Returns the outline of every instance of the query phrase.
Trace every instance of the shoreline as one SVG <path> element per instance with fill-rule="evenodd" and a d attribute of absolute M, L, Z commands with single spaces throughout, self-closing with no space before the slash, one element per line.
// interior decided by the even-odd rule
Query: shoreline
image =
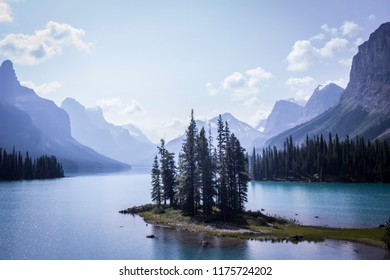
<path fill-rule="evenodd" d="M 126 209 L 118 212 L 125 214 L 139 215 L 146 223 L 159 227 L 174 229 L 196 233 L 204 233 L 211 236 L 222 237 L 229 237 L 238 239 L 277 242 L 287 242 L 298 243 L 303 241 L 314 242 L 322 242 L 328 239 L 333 240 L 352 242 L 367 245 L 379 249 L 385 250 L 385 245 L 381 239 L 384 233 L 385 229 L 380 227 L 374 228 L 340 228 L 320 226 L 304 225 L 298 224 L 294 221 L 281 218 L 264 215 L 260 211 L 256 212 L 248 211 L 240 218 L 240 223 L 234 222 L 224 222 L 217 220 L 207 220 L 196 217 L 190 217 L 181 215 L 180 211 L 169 208 L 164 209 L 157 212 L 153 210 L 155 206 L 150 204 L 140 206 Z"/>

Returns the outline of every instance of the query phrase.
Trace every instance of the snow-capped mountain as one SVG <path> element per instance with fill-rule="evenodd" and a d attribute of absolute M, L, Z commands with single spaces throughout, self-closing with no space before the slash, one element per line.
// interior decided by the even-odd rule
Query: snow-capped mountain
<path fill-rule="evenodd" d="M 235 134 L 235 136 L 239 139 L 242 146 L 248 151 L 252 150 L 252 145 L 253 141 L 261 135 L 261 132 L 257 130 L 248 124 L 235 118 L 231 113 L 225 113 L 221 115 L 223 121 L 228 123 L 229 128 L 230 132 Z M 217 131 L 217 124 L 219 116 L 213 118 L 205 122 L 205 121 L 196 120 L 196 124 L 199 131 L 203 126 L 207 133 L 211 130 L 211 135 L 213 139 L 213 144 L 216 148 L 217 142 L 216 143 Z M 177 156 L 181 150 L 185 136 L 184 134 L 170 141 L 166 144 L 166 148 L 171 152 L 174 152 Z"/>

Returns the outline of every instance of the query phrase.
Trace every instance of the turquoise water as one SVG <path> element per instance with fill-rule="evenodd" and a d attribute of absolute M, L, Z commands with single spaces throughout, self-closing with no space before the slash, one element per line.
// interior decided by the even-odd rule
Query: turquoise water
<path fill-rule="evenodd" d="M 320 243 L 269 243 L 265 242 L 224 239 L 146 225 L 144 221 L 136 216 L 118 214 L 118 210 L 149 202 L 150 188 L 150 180 L 149 171 L 135 170 L 130 172 L 100 175 L 84 175 L 55 180 L 20 182 L 0 182 L 0 259 L 363 259 L 382 259 L 385 252 L 363 245 L 334 241 L 327 241 Z M 385 222 L 390 213 L 390 185 L 370 185 L 263 183 L 250 183 L 247 208 L 254 210 L 264 208 L 265 212 L 298 219 L 301 223 L 324 224 L 332 226 L 374 226 Z M 206 238 L 211 245 L 204 248 L 199 245 Z M 144 237 L 152 233 L 158 237 L 152 240 Z"/>

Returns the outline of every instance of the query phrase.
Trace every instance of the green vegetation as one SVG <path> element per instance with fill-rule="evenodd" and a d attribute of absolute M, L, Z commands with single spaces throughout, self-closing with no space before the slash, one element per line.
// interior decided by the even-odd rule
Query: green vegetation
<path fill-rule="evenodd" d="M 40 179 L 59 178 L 64 177 L 64 172 L 61 163 L 59 163 L 56 157 L 44 155 L 33 160 L 27 151 L 24 159 L 20 151 L 13 149 L 12 153 L 8 153 L 5 149 L 0 148 L 0 180 L 23 180 Z"/>
<path fill-rule="evenodd" d="M 260 156 L 254 149 L 251 158 L 251 171 L 252 175 L 255 180 L 287 180 L 291 181 L 298 180 L 323 181 L 352 182 L 390 182 L 390 146 L 387 140 L 366 141 L 362 138 L 357 137 L 353 141 L 348 136 L 341 142 L 337 134 L 334 139 L 330 133 L 327 142 L 322 135 L 311 138 L 306 137 L 306 142 L 300 146 L 293 144 L 293 140 L 291 136 L 285 140 L 283 149 L 279 150 L 275 147 L 268 147 L 263 150 Z"/>
<path fill-rule="evenodd" d="M 192 110 L 190 123 L 187 129 L 177 167 L 174 160 L 174 154 L 169 152 L 165 147 L 165 142 L 162 138 L 158 154 L 155 158 L 151 174 L 151 181 L 152 185 L 151 196 L 152 201 L 158 206 L 167 205 L 176 209 L 180 209 L 184 215 L 213 217 L 218 216 L 225 221 L 232 219 L 244 210 L 244 205 L 247 200 L 247 184 L 249 180 L 247 165 L 247 157 L 237 138 L 230 133 L 228 123 L 223 121 L 220 114 L 218 124 L 217 147 L 213 148 L 211 133 L 207 139 L 204 126 L 198 133 Z M 218 209 L 217 214 L 213 209 Z"/>
<path fill-rule="evenodd" d="M 381 228 L 335 228 L 315 226 L 305 226 L 299 225 L 294 221 L 287 220 L 279 217 L 268 216 L 259 212 L 245 211 L 228 222 L 221 221 L 218 215 L 211 217 L 197 215 L 192 217 L 183 215 L 180 210 L 162 206 L 158 207 L 152 204 L 148 204 L 142 206 L 130 208 L 120 212 L 126 214 L 139 214 L 146 222 L 168 227 L 197 232 L 204 232 L 215 236 L 277 242 L 292 242 L 309 241 L 320 242 L 329 239 L 357 242 L 377 247 L 383 248 L 387 247 L 383 238 L 389 230 L 389 222 L 387 229 Z"/>
<path fill-rule="evenodd" d="M 386 225 L 384 234 L 383 235 L 381 238 L 381 239 L 385 244 L 387 250 L 390 251 L 390 216 L 389 218 Z"/>

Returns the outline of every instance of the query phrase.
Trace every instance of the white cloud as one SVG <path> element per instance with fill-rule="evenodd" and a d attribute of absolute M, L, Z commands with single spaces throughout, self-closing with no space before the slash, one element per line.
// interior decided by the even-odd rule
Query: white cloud
<path fill-rule="evenodd" d="M 212 84 L 213 83 L 208 82 L 207 84 L 206 82 L 206 88 L 209 94 L 210 95 L 214 96 L 218 94 L 219 91 L 217 87 Z"/>
<path fill-rule="evenodd" d="M 335 37 L 337 38 L 333 38 L 326 43 L 323 48 L 317 49 L 315 49 L 321 57 L 332 57 L 334 53 L 335 50 L 339 50 L 344 48 L 348 45 L 349 41 L 343 38 Z"/>
<path fill-rule="evenodd" d="M 62 85 L 60 82 L 56 81 L 51 82 L 47 83 L 43 83 L 39 85 L 36 85 L 34 82 L 30 81 L 21 81 L 21 84 L 24 86 L 32 89 L 37 93 L 41 95 L 47 95 L 53 92 L 62 87 Z"/>
<path fill-rule="evenodd" d="M 96 104 L 98 106 L 104 109 L 110 110 L 112 109 L 116 109 L 124 106 L 121 100 L 117 98 L 111 98 L 109 99 L 102 99 L 97 101 Z"/>
<path fill-rule="evenodd" d="M 222 88 L 225 90 L 232 90 L 239 89 L 245 86 L 246 82 L 246 78 L 239 72 L 236 72 L 228 76 L 223 80 L 222 84 Z"/>
<path fill-rule="evenodd" d="M 223 91 L 230 93 L 232 97 L 233 101 L 244 101 L 244 105 L 247 107 L 252 107 L 260 103 L 260 99 L 257 96 L 262 88 L 267 85 L 267 81 L 268 81 L 274 78 L 273 74 L 265 70 L 261 67 L 255 67 L 257 68 L 250 69 L 244 72 L 244 74 L 239 72 L 235 72 L 223 79 L 218 88 L 210 82 L 206 84 L 206 88 L 210 95 L 215 95 Z"/>
<path fill-rule="evenodd" d="M 376 16 L 373 14 L 371 14 L 367 17 L 370 22 L 372 22 L 376 20 Z"/>
<path fill-rule="evenodd" d="M 77 29 L 68 24 L 51 21 L 47 23 L 44 29 L 36 30 L 33 35 L 17 34 L 8 34 L 4 39 L 0 40 L 0 50 L 3 54 L 5 56 L 19 64 L 30 65 L 38 64 L 44 61 L 62 53 L 64 46 L 72 46 L 84 52 L 88 52 L 92 46 L 92 43 L 83 41 L 82 37 L 85 35 L 85 31 L 81 29 Z"/>
<path fill-rule="evenodd" d="M 316 80 L 309 76 L 306 76 L 301 78 L 297 77 L 291 77 L 287 80 L 286 84 L 290 87 L 291 90 L 295 91 L 295 98 L 299 99 L 303 99 L 307 101 L 310 97 L 318 83 L 317 82 Z"/>
<path fill-rule="evenodd" d="M 291 52 L 288 54 L 287 59 L 288 65 L 286 69 L 293 72 L 306 71 L 311 65 L 317 61 L 317 57 L 318 53 L 310 41 L 306 40 L 299 40 L 295 42 Z"/>
<path fill-rule="evenodd" d="M 326 24 L 322 25 L 321 28 L 330 38 L 325 41 L 322 46 L 318 46 L 319 42 L 325 39 L 325 35 L 321 33 L 312 37 L 308 40 L 297 40 L 294 44 L 290 52 L 287 57 L 287 70 L 293 72 L 302 72 L 307 70 L 315 63 L 321 62 L 325 59 L 333 57 L 337 53 L 347 50 L 350 43 L 347 38 L 356 37 L 358 33 L 363 29 L 357 25 L 357 24 L 351 21 L 346 21 L 338 28 L 330 27 Z"/>
<path fill-rule="evenodd" d="M 13 18 L 11 9 L 9 5 L 6 0 L 0 0 L 0 23 L 4 22 L 8 22 L 8 23 L 13 21 Z"/>
<path fill-rule="evenodd" d="M 274 78 L 274 77 L 271 73 L 266 71 L 262 68 L 260 67 L 256 67 L 258 68 L 251 69 L 246 71 L 245 73 L 248 75 L 249 79 L 247 82 L 249 87 L 256 87 L 260 86 L 261 82 Z"/>
<path fill-rule="evenodd" d="M 110 98 L 108 99 L 103 99 L 96 101 L 96 105 L 102 108 L 103 110 L 110 111 L 113 113 L 117 113 L 120 115 L 131 115 L 139 112 L 143 112 L 144 110 L 143 106 L 136 100 L 132 99 L 129 103 L 125 103 L 125 102 L 118 98 Z"/>
<path fill-rule="evenodd" d="M 129 115 L 139 112 L 143 112 L 144 110 L 143 106 L 136 100 L 132 99 L 130 103 L 125 106 L 121 111 L 122 114 L 126 114 Z"/>
<path fill-rule="evenodd" d="M 333 27 L 331 29 L 327 24 L 323 24 L 321 27 L 321 29 L 325 32 L 329 34 L 333 37 L 334 36 L 338 36 L 338 29 Z"/>
<path fill-rule="evenodd" d="M 341 27 L 340 28 L 341 34 L 344 36 L 350 37 L 351 38 L 356 36 L 362 29 L 361 27 L 360 27 L 355 23 L 351 21 L 345 21 Z"/>
<path fill-rule="evenodd" d="M 364 39 L 360 37 L 356 38 L 356 39 L 354 43 L 356 47 L 357 47 L 364 43 Z"/>
<path fill-rule="evenodd" d="M 350 68 L 352 64 L 352 58 L 346 58 L 344 59 L 340 59 L 338 62 L 341 64 Z"/>

